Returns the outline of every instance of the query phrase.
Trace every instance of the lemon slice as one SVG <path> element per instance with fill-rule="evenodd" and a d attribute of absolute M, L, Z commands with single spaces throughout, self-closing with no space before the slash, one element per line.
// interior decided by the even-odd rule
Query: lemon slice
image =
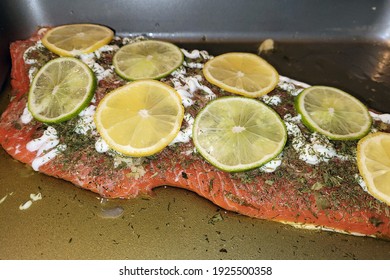
<path fill-rule="evenodd" d="M 112 30 L 104 26 L 91 24 L 72 24 L 68 25 L 64 25 L 56 27 L 48 31 L 42 39 L 42 44 L 51 51 L 61 56 L 74 56 L 92 52 L 109 43 L 112 39 L 114 35 Z"/>
<path fill-rule="evenodd" d="M 390 205 L 390 133 L 379 132 L 368 135 L 360 140 L 359 139 L 357 150 L 357 160 L 359 171 L 363 178 L 367 186 L 368 192 L 373 196 L 389 205 Z"/>
<path fill-rule="evenodd" d="M 96 86 L 96 79 L 93 73 L 89 67 L 77 59 L 66 57 L 55 59 L 47 63 L 37 73 L 31 85 L 28 97 L 28 108 L 34 118 L 42 122 L 49 123 L 56 123 L 68 120 L 79 114 L 90 102 L 94 94 Z"/>
<path fill-rule="evenodd" d="M 253 98 L 262 96 L 273 90 L 277 85 L 279 78 L 277 71 L 267 62 L 255 54 L 245 53 L 226 53 L 209 60 L 204 66 L 203 71 L 205 78 L 211 83 L 229 92 Z"/>
<path fill-rule="evenodd" d="M 168 75 L 180 66 L 183 61 L 183 54 L 179 48 L 173 44 L 166 42 L 151 40 L 146 41 L 142 41 L 130 44 L 123 47 L 116 53 L 113 59 L 113 64 L 117 73 L 123 78 L 129 80 L 154 79 L 159 79 Z"/>
<path fill-rule="evenodd" d="M 193 130 L 193 140 L 196 147 L 202 156 L 212 164 L 222 170 L 231 172 L 248 170 L 262 165 L 276 157 L 282 150 L 285 145 L 287 138 L 286 128 L 279 115 L 272 109 L 258 100 L 242 97 L 224 97 L 210 102 L 195 118 Z"/>
<path fill-rule="evenodd" d="M 336 88 L 323 86 L 313 86 L 302 91 L 298 96 L 295 102 L 296 109 L 302 117 L 302 121 L 310 130 L 318 132 L 334 140 L 349 140 L 360 139 L 368 133 L 371 127 L 372 120 L 367 109 L 358 99 L 347 93 Z"/>
<path fill-rule="evenodd" d="M 180 129 L 184 114 L 184 109 L 182 105 L 180 96 L 173 88 L 161 82 L 152 80 L 144 80 L 130 83 L 113 91 L 103 98 L 97 108 L 95 116 L 95 122 L 98 132 L 111 148 L 126 155 L 139 157 L 152 155 L 160 151 L 170 143 L 176 136 Z"/>

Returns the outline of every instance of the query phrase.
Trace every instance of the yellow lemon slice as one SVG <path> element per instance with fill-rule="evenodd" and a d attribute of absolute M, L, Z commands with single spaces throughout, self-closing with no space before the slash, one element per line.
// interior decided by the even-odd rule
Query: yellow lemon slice
<path fill-rule="evenodd" d="M 173 88 L 161 82 L 152 80 L 144 80 L 130 83 L 113 91 L 103 98 L 96 109 L 95 118 L 95 124 L 100 135 L 107 143 L 111 148 L 126 155 L 139 157 L 152 155 L 160 151 L 170 143 L 176 136 L 180 129 L 184 114 L 184 109 L 182 105 L 180 96 Z"/>
<path fill-rule="evenodd" d="M 180 66 L 183 61 L 183 54 L 178 47 L 171 43 L 153 40 L 148 40 L 146 41 L 142 41 L 130 44 L 123 47 L 116 53 L 113 59 L 113 64 L 117 73 L 123 78 L 129 80 L 154 79 L 159 79 L 168 75 Z"/>
<path fill-rule="evenodd" d="M 222 170 L 230 172 L 242 171 L 261 166 L 271 160 L 279 154 L 285 145 L 287 138 L 286 127 L 278 114 L 272 109 L 263 103 L 255 99 L 240 97 L 227 97 L 217 99 L 209 103 L 195 118 L 193 130 L 193 140 L 196 147 L 202 156 L 212 164 Z"/>
<path fill-rule="evenodd" d="M 372 120 L 367 109 L 358 99 L 347 93 L 336 88 L 323 86 L 313 86 L 302 91 L 297 98 L 295 102 L 296 109 L 302 117 L 302 122 L 310 129 L 326 136 L 331 139 L 338 140 L 349 140 L 360 139 L 368 133 L 371 127 Z"/>
<path fill-rule="evenodd" d="M 100 25 L 90 24 L 72 24 L 68 25 L 62 25 L 49 30 L 42 39 L 42 44 L 51 51 L 61 56 L 69 56 L 69 57 L 92 52 L 107 44 L 112 40 L 114 33 L 111 29 Z"/>
<path fill-rule="evenodd" d="M 253 98 L 262 96 L 273 90 L 277 85 L 279 78 L 277 71 L 267 62 L 255 54 L 247 53 L 226 53 L 209 60 L 204 66 L 203 71 L 205 78 L 211 83 L 229 92 Z"/>
<path fill-rule="evenodd" d="M 363 178 L 367 186 L 368 192 L 373 196 L 389 205 L 390 205 L 390 133 L 379 132 L 370 134 L 360 140 L 359 139 L 357 150 L 357 160 L 359 171 Z"/>
<path fill-rule="evenodd" d="M 31 85 L 28 97 L 28 107 L 34 118 L 42 122 L 49 123 L 58 123 L 72 118 L 79 114 L 90 102 L 94 94 L 96 86 L 96 79 L 90 68 L 79 60 L 75 58 L 64 57 L 52 60 L 43 66 L 38 72 Z"/>

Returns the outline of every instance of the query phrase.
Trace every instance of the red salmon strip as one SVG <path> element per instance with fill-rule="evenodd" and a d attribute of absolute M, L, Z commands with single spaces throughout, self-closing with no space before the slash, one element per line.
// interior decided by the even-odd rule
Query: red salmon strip
<path fill-rule="evenodd" d="M 223 172 L 210 165 L 200 155 L 184 153 L 195 148 L 192 143 L 182 144 L 179 149 L 167 148 L 144 164 L 146 174 L 138 178 L 133 177 L 130 168 L 120 169 L 106 168 L 107 155 L 98 153 L 89 147 L 80 150 L 72 155 L 60 155 L 40 167 L 39 172 L 66 180 L 78 186 L 108 198 L 124 198 L 128 199 L 143 195 L 152 195 L 152 189 L 159 186 L 169 186 L 183 188 L 194 192 L 222 208 L 252 217 L 294 224 L 314 226 L 318 228 L 335 230 L 347 233 L 368 235 L 386 239 L 390 239 L 390 226 L 389 207 L 377 201 L 358 187 L 354 188 L 354 193 L 358 193 L 357 197 L 329 205 L 324 209 L 318 206 L 318 197 L 315 192 L 302 193 L 301 187 L 290 181 L 288 176 L 278 176 L 266 173 L 254 173 L 250 181 L 243 180 L 239 175 Z M 2 115 L 0 123 L 0 143 L 8 154 L 18 160 L 31 166 L 37 152 L 31 152 L 26 149 L 26 144 L 41 135 L 45 127 L 36 121 L 25 124 L 21 123 L 20 118 L 26 105 L 29 86 L 28 70 L 29 66 L 24 63 L 23 57 L 24 51 L 40 38 L 35 36 L 28 40 L 14 42 L 11 46 L 12 67 L 11 82 L 13 94 L 9 105 Z M 338 194 L 339 188 L 324 188 L 321 194 L 325 198 Z M 297 172 L 303 174 L 313 172 L 310 165 Z M 98 92 L 105 92 L 105 84 L 100 82 Z M 312 184 L 316 182 L 316 178 L 311 178 L 306 182 Z M 71 165 L 65 163 L 71 157 Z M 369 204 L 376 207 L 365 207 Z M 267 183 L 272 178 L 272 184 Z"/>

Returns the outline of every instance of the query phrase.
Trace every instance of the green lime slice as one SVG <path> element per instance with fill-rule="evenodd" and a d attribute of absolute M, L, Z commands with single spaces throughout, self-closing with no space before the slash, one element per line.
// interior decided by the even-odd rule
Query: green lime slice
<path fill-rule="evenodd" d="M 337 140 L 349 140 L 360 139 L 370 131 L 372 120 L 367 109 L 358 99 L 347 93 L 336 88 L 324 86 L 314 86 L 304 90 L 300 93 L 295 101 L 295 108 L 302 118 L 303 124 L 312 131 L 320 133 L 326 136 L 330 139 Z"/>
<path fill-rule="evenodd" d="M 65 57 L 55 59 L 44 65 L 38 72 L 31 85 L 28 98 L 28 108 L 34 118 L 45 123 L 57 123 L 68 120 L 79 114 L 90 102 L 94 94 L 97 82 L 93 73 L 89 67 L 77 59 Z"/>
<path fill-rule="evenodd" d="M 183 54 L 179 48 L 173 44 L 166 42 L 151 40 L 146 41 L 142 41 L 130 44 L 123 47 L 114 55 L 113 64 L 118 75 L 125 79 L 130 80 L 153 79 L 159 79 L 168 75 L 180 66 L 183 61 Z"/>
<path fill-rule="evenodd" d="M 278 114 L 272 109 L 263 103 L 255 99 L 240 97 L 223 97 L 215 100 L 209 103 L 195 118 L 193 130 L 193 140 L 196 147 L 200 154 L 213 165 L 222 170 L 230 172 L 244 171 L 258 167 L 266 163 L 279 155 L 285 145 L 287 138 L 286 127 Z"/>

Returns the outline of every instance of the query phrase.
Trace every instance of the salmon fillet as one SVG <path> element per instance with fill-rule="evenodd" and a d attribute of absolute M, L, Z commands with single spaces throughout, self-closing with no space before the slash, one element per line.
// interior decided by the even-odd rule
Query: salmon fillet
<path fill-rule="evenodd" d="M 137 160 L 137 164 L 115 166 L 113 156 L 97 152 L 89 136 L 77 136 L 74 145 L 39 167 L 39 172 L 66 180 L 80 187 L 96 193 L 103 197 L 129 199 L 144 195 L 152 195 L 152 189 L 159 186 L 169 186 L 183 188 L 194 192 L 222 208 L 255 218 L 271 220 L 311 228 L 335 230 L 341 232 L 390 239 L 390 208 L 365 192 L 356 182 L 354 175 L 358 173 L 356 163 L 333 158 L 329 162 L 316 165 L 306 164 L 298 159 L 289 140 L 283 153 L 283 162 L 275 172 L 264 172 L 259 169 L 238 173 L 228 173 L 219 170 L 205 161 L 195 150 L 192 141 L 169 146 L 157 155 Z M 11 76 L 12 94 L 10 103 L 1 116 L 0 127 L 0 144 L 10 156 L 31 166 L 37 155 L 37 151 L 31 151 L 25 147 L 30 141 L 41 137 L 47 126 L 34 120 L 26 124 L 20 121 L 26 106 L 30 81 L 29 76 L 30 65 L 26 64 L 23 56 L 26 50 L 40 39 L 40 35 L 35 35 L 27 40 L 14 42 L 11 46 L 12 68 Z M 115 75 L 111 80 L 100 80 L 93 104 L 96 105 L 107 92 L 126 83 Z M 185 112 L 194 116 L 207 103 L 207 99 L 199 92 L 197 106 L 187 107 Z M 283 117 L 293 110 L 292 99 L 273 108 Z M 277 87 L 269 96 L 286 96 L 286 92 Z M 57 128 L 61 139 L 69 136 L 60 124 Z M 227 95 L 214 86 L 208 84 L 216 96 Z M 338 175 L 336 170 L 344 170 L 343 175 Z M 334 143 L 340 149 L 342 144 Z M 164 82 L 170 83 L 168 79 Z"/>

